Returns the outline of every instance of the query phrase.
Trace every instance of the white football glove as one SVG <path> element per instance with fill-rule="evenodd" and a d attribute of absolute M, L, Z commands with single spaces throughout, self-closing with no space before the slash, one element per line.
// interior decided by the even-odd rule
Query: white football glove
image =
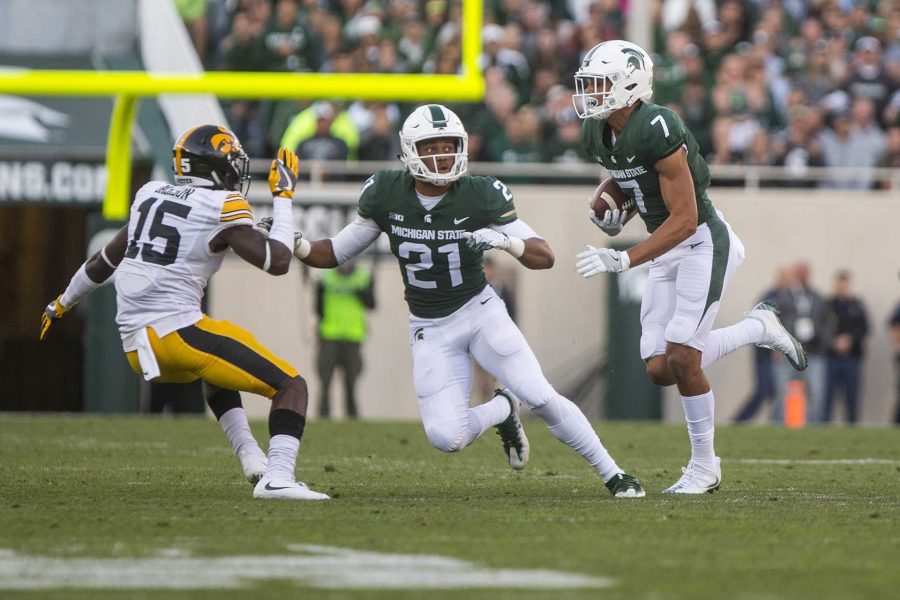
<path fill-rule="evenodd" d="M 494 249 L 509 250 L 511 242 L 509 236 L 503 233 L 487 228 L 483 228 L 472 232 L 463 232 L 463 237 L 467 239 L 466 244 L 468 248 L 475 252 L 481 252 L 488 249 Z"/>
<path fill-rule="evenodd" d="M 605 233 L 610 236 L 614 236 L 621 232 L 624 226 L 625 219 L 627 216 L 627 211 L 618 209 L 607 210 L 602 218 L 598 217 L 593 209 L 589 209 L 589 217 L 591 221 Z"/>
<path fill-rule="evenodd" d="M 597 249 L 589 245 L 588 250 L 577 254 L 578 261 L 576 265 L 577 270 L 583 277 L 588 278 L 598 274 L 607 272 L 614 273 L 620 273 L 630 268 L 630 260 L 626 251 L 617 251 L 612 249 L 604 248 Z"/>

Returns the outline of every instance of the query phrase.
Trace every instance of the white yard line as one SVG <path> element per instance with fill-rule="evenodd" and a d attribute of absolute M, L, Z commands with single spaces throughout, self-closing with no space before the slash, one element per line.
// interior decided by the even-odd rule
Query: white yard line
<path fill-rule="evenodd" d="M 277 556 L 242 556 L 206 558 L 167 555 L 147 558 L 61 558 L 22 555 L 9 550 L 0 550 L 0 590 L 70 589 L 229 589 L 250 588 L 265 580 L 291 580 L 301 585 L 331 589 L 576 589 L 613 587 L 614 579 L 550 570 L 496 569 L 456 558 L 434 555 L 390 554 L 314 545 L 295 545 L 288 548 L 293 553 Z"/>
<path fill-rule="evenodd" d="M 867 458 L 855 459 L 749 459 L 725 459 L 721 462 L 748 464 L 773 465 L 900 465 L 900 460 Z"/>

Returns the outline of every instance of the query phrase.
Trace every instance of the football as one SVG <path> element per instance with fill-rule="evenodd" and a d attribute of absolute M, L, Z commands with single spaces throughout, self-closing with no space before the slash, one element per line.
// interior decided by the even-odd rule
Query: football
<path fill-rule="evenodd" d="M 597 217 L 602 219 L 607 210 L 617 209 L 624 209 L 627 214 L 625 224 L 638 213 L 637 212 L 634 200 L 628 197 L 620 188 L 613 178 L 609 177 L 601 182 L 592 195 L 590 201 L 590 207 L 594 212 Z"/>

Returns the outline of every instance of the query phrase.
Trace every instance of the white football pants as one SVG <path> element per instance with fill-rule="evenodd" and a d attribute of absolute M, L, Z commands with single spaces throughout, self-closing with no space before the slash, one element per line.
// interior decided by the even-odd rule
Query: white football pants
<path fill-rule="evenodd" d="M 470 394 L 472 383 L 472 368 L 470 354 L 488 372 L 510 389 L 530 408 L 541 407 L 559 395 L 546 379 L 536 358 L 519 329 L 508 315 L 504 302 L 488 285 L 483 291 L 450 316 L 434 319 L 425 319 L 410 315 L 410 342 L 413 359 L 414 386 L 426 434 L 433 445 L 444 451 L 456 451 L 472 443 L 482 431 L 470 432 Z"/>

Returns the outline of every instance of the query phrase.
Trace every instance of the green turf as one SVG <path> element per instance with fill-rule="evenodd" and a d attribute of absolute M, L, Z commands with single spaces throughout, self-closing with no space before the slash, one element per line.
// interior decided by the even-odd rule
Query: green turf
<path fill-rule="evenodd" d="M 316 544 L 382 552 L 445 555 L 496 568 L 549 569 L 613 578 L 617 585 L 604 591 L 325 591 L 282 580 L 252 584 L 253 597 L 376 598 L 879 598 L 896 597 L 900 576 L 900 429 L 828 428 L 795 431 L 767 428 L 717 428 L 717 451 L 723 459 L 722 491 L 699 497 L 667 497 L 658 493 L 676 480 L 689 452 L 684 427 L 603 422 L 596 427 L 621 466 L 644 481 L 649 496 L 641 500 L 612 499 L 592 470 L 534 419 L 525 422 L 533 448 L 527 470 L 513 473 L 506 465 L 492 432 L 461 453 L 445 455 L 430 447 L 418 423 L 311 423 L 302 444 L 297 477 L 335 498 L 327 503 L 255 502 L 219 427 L 205 419 L 19 417 L 6 415 L 0 418 L 0 548 L 27 555 L 62 557 L 149 557 L 174 548 L 194 556 L 284 555 L 289 544 Z M 247 597 L 247 590 L 182 591 L 128 591 L 129 598 Z M 93 590 L 22 592 L 0 590 L 1 597 L 106 598 L 118 594 Z M 793 459 L 789 464 L 750 463 L 745 459 Z M 864 465 L 828 462 L 849 459 L 878 459 Z M 265 423 L 255 423 L 257 437 L 264 438 Z"/>

